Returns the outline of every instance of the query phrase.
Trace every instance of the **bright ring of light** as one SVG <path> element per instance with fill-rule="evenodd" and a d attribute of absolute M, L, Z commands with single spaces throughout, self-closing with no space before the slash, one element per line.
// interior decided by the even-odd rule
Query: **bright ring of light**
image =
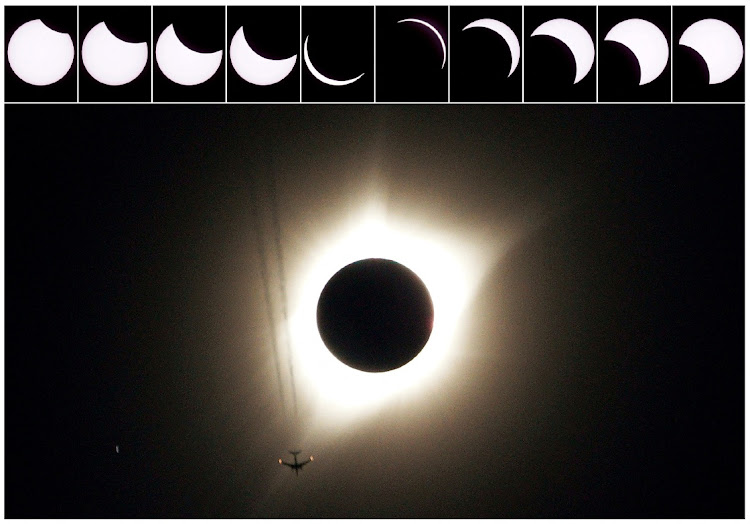
<path fill-rule="evenodd" d="M 455 333 L 459 319 L 475 288 L 478 271 L 470 247 L 457 245 L 445 236 L 422 227 L 411 227 L 386 220 L 385 211 L 371 211 L 334 237 L 333 241 L 316 249 L 299 286 L 295 286 L 290 323 L 291 342 L 300 388 L 307 390 L 305 397 L 317 400 L 320 407 L 325 409 L 327 417 L 338 418 L 361 414 L 368 408 L 377 407 L 395 397 L 401 398 L 422 390 L 426 380 L 444 379 L 456 354 Z M 339 269 L 353 262 L 368 258 L 385 258 L 399 262 L 414 271 L 423 281 L 432 296 L 434 307 L 434 327 L 430 339 L 422 351 L 411 361 L 398 369 L 381 373 L 369 373 L 353 369 L 338 361 L 323 344 L 317 329 L 316 316 L 317 301 L 324 286 Z"/>

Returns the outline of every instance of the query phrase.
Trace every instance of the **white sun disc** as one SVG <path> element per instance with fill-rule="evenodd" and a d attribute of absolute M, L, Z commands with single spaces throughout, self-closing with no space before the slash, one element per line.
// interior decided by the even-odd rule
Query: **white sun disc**
<path fill-rule="evenodd" d="M 609 31 L 604 40 L 617 42 L 627 47 L 635 56 L 640 68 L 640 78 L 639 85 L 644 85 L 656 79 L 665 70 L 669 57 L 669 45 L 666 38 L 660 29 L 651 22 L 636 18 L 623 21 L 617 24 Z"/>
<path fill-rule="evenodd" d="M 112 34 L 104 22 L 100 22 L 90 30 L 84 39 L 81 51 L 82 59 L 84 66 L 91 76 L 99 82 L 106 85 L 117 86 L 126 84 L 138 77 L 145 68 L 148 60 L 148 46 L 147 42 L 134 43 L 123 41 Z"/>
<path fill-rule="evenodd" d="M 680 38 L 679 44 L 689 47 L 698 52 L 705 62 L 709 71 L 709 84 L 718 84 L 727 80 L 735 74 L 741 65 L 743 57 L 743 47 L 742 40 L 732 26 L 720 20 L 714 19 L 705 19 L 696 22 L 686 29 Z"/>
<path fill-rule="evenodd" d="M 16 30 L 11 37 L 8 44 L 7 54 L 10 67 L 17 76 L 26 83 L 38 86 L 44 86 L 52 84 L 62 79 L 68 72 L 73 64 L 75 53 L 75 49 L 70 35 L 52 30 L 39 19 L 36 19 L 25 23 Z"/>
<path fill-rule="evenodd" d="M 466 26 L 463 30 L 479 27 L 488 29 L 496 33 L 503 38 L 509 48 L 511 55 L 511 65 L 508 77 L 510 77 L 518 65 L 520 57 L 520 46 L 518 38 L 511 28 L 502 22 L 492 19 L 478 19 Z"/>
<path fill-rule="evenodd" d="M 275 84 L 286 78 L 295 66 L 297 59 L 297 54 L 285 59 L 277 60 L 265 58 L 254 51 L 247 42 L 244 33 L 243 27 L 239 27 L 230 44 L 230 62 L 241 78 L 250 83 L 263 86 Z"/>
<path fill-rule="evenodd" d="M 189 86 L 201 84 L 211 78 L 221 66 L 223 51 L 219 50 L 211 53 L 203 53 L 195 51 L 185 46 L 176 35 L 173 25 L 171 23 L 160 35 L 155 48 L 156 61 L 160 69 L 169 79 L 178 84 Z"/>
<path fill-rule="evenodd" d="M 584 27 L 576 22 L 566 19 L 559 18 L 547 21 L 535 29 L 531 36 L 535 36 L 542 35 L 554 37 L 564 43 L 572 53 L 576 64 L 576 75 L 573 83 L 575 84 L 582 80 L 589 72 L 593 65 L 595 57 L 595 49 L 593 41 L 591 37 Z"/>

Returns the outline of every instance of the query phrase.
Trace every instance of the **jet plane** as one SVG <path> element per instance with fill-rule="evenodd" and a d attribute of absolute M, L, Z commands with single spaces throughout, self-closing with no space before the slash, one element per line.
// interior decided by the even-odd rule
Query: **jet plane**
<path fill-rule="evenodd" d="M 299 470 L 305 465 L 314 460 L 312 455 L 308 459 L 298 463 L 297 456 L 302 451 L 289 451 L 294 457 L 294 463 L 290 463 L 279 459 L 279 464 L 287 466 L 294 470 L 298 477 Z"/>

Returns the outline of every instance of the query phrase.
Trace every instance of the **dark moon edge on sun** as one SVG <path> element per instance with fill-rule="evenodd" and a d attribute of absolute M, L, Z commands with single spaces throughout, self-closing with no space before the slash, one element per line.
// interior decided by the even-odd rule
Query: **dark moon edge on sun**
<path fill-rule="evenodd" d="M 399 368 L 411 361 L 419 354 L 429 340 L 433 328 L 434 312 L 432 300 L 427 287 L 413 271 L 392 259 L 370 258 L 354 262 L 344 267 L 334 274 L 324 287 L 317 304 L 317 324 L 320 335 L 327 348 L 339 361 L 352 368 L 367 372 L 385 372 Z"/>

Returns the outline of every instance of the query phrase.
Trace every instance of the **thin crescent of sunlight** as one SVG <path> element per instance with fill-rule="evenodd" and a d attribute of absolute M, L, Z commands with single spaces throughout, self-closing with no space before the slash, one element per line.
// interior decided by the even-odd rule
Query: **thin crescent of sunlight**
<path fill-rule="evenodd" d="M 439 31 L 432 25 L 425 21 L 418 19 L 411 18 L 407 18 L 399 21 L 396 23 L 408 22 L 412 22 L 421 24 L 429 28 L 435 33 L 439 40 L 442 47 L 443 55 L 443 61 L 440 69 L 444 68 L 446 62 L 447 56 L 447 52 L 445 43 L 443 38 Z"/>
<path fill-rule="evenodd" d="M 320 81 L 326 84 L 334 86 L 343 86 L 351 84 L 363 76 L 366 73 L 362 73 L 356 77 L 345 80 L 338 80 L 330 78 L 324 75 L 316 69 L 309 58 L 308 45 L 309 34 L 305 39 L 303 49 L 304 60 L 311 74 Z"/>
<path fill-rule="evenodd" d="M 431 228 L 426 224 L 415 224 L 388 215 L 383 206 L 373 205 L 329 237 L 329 241 L 310 250 L 310 262 L 297 283 L 293 282 L 289 323 L 292 349 L 298 384 L 316 412 L 328 421 L 343 421 L 359 416 L 396 398 L 402 399 L 420 392 L 428 381 L 446 379 L 459 352 L 456 335 L 463 312 L 471 300 L 484 272 L 485 265 L 478 247 L 455 235 Z M 372 373 L 355 370 L 338 361 L 323 344 L 317 328 L 316 317 L 317 302 L 324 285 L 338 270 L 354 261 L 374 257 L 394 260 L 410 268 L 423 280 L 431 295 L 435 309 L 433 331 L 427 344 L 418 356 L 402 367 L 388 372 Z"/>

